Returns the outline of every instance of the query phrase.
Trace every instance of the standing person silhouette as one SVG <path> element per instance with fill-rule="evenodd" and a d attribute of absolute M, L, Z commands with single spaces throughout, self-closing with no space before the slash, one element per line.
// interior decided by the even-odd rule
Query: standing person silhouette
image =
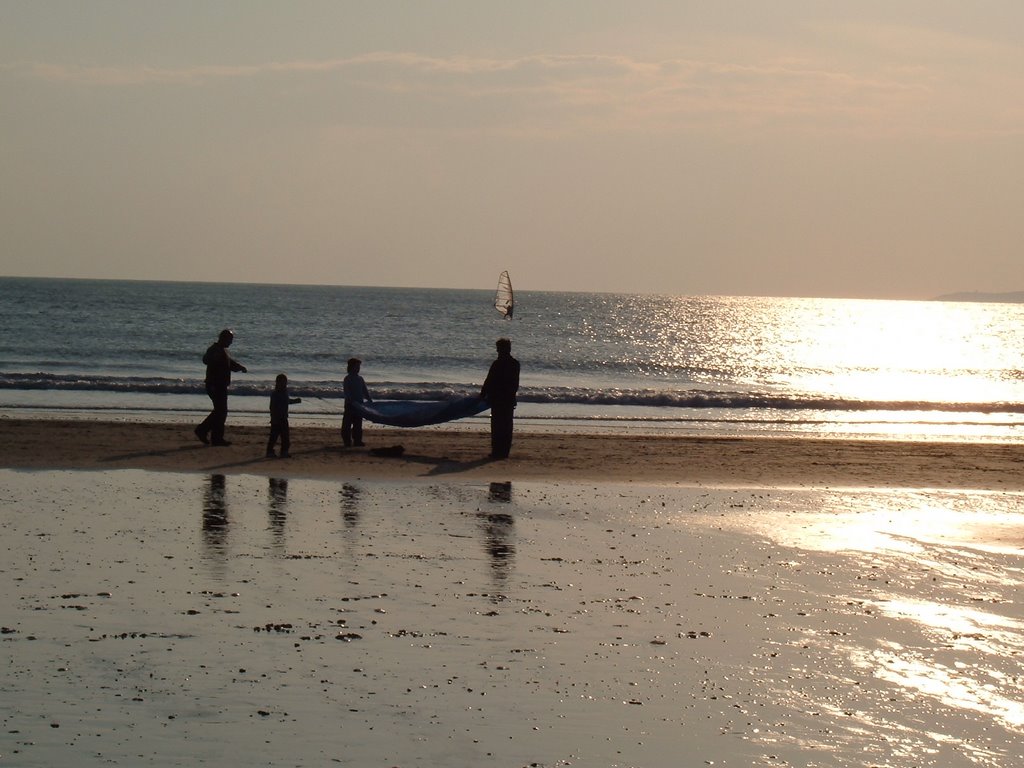
<path fill-rule="evenodd" d="M 271 427 L 265 454 L 267 458 L 274 458 L 278 456 L 273 448 L 280 437 L 281 445 L 280 458 L 290 458 L 289 405 L 302 403 L 301 398 L 291 397 L 288 388 L 288 380 L 286 374 L 282 373 L 276 377 L 275 388 L 270 396 L 270 405 Z"/>
<path fill-rule="evenodd" d="M 210 443 L 215 446 L 227 446 L 231 443 L 223 438 L 228 409 L 228 390 L 232 372 L 247 372 L 247 368 L 232 358 L 227 349 L 233 342 L 234 334 L 230 329 L 224 329 L 220 333 L 217 341 L 209 347 L 203 357 L 203 362 L 207 365 L 205 383 L 207 392 L 213 404 L 213 410 L 195 430 L 197 438 L 205 444 Z"/>
<path fill-rule="evenodd" d="M 506 338 L 501 338 L 496 341 L 497 358 L 492 362 L 479 396 L 488 401 L 491 411 L 491 458 L 498 459 L 508 458 L 512 442 L 514 411 L 516 407 L 516 394 L 519 388 L 520 364 L 511 354 L 511 341 Z"/>
<path fill-rule="evenodd" d="M 360 374 L 361 360 L 353 357 L 347 361 L 347 374 L 343 381 L 345 408 L 342 424 L 342 437 L 344 446 L 365 446 L 362 437 L 362 427 L 363 417 L 352 405 L 358 403 L 373 402 L 364 380 Z"/>

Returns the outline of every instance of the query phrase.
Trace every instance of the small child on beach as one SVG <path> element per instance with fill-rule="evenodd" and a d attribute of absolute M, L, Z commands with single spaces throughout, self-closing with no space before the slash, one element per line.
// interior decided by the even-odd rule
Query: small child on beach
<path fill-rule="evenodd" d="M 281 447 L 280 458 L 289 458 L 290 441 L 288 417 L 289 413 L 289 405 L 301 403 L 301 398 L 290 398 L 287 386 L 288 382 L 287 377 L 283 372 L 276 377 L 275 388 L 270 397 L 271 429 L 266 451 L 266 458 L 274 458 L 278 456 L 275 452 L 274 448 L 279 436 L 281 441 Z"/>
<path fill-rule="evenodd" d="M 348 360 L 347 367 L 347 375 L 343 382 L 345 409 L 342 424 L 342 437 L 344 446 L 363 446 L 362 435 L 362 415 L 350 404 L 354 403 L 373 402 L 364 380 L 360 374 L 361 360 L 353 357 Z"/>

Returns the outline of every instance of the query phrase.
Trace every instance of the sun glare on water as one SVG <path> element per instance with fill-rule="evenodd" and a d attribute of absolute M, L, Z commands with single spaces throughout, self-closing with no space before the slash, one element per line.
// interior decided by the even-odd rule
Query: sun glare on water
<path fill-rule="evenodd" d="M 994 327 L 991 313 L 972 305 L 916 302 L 851 302 L 844 313 L 835 304 L 815 317 L 803 316 L 809 334 L 796 377 L 806 386 L 836 395 L 863 400 L 948 403 L 981 403 L 1013 400 L 1019 392 L 1019 382 L 992 373 L 1016 369 L 1021 358 L 1015 333 L 1008 336 L 1006 327 Z M 861 311 L 866 303 L 871 305 L 872 312 Z"/>
<path fill-rule="evenodd" d="M 724 376 L 752 387 L 762 387 L 780 393 L 808 393 L 858 402 L 954 403 L 1016 402 L 1024 399 L 1024 384 L 1021 380 L 1021 325 L 1024 308 L 1008 305 L 935 302 L 820 299 L 771 299 L 718 297 L 713 299 L 685 298 L 647 301 L 646 305 L 609 307 L 609 326 L 603 333 L 619 336 L 626 348 L 643 348 L 644 356 L 656 362 L 658 371 L 686 371 L 698 385 L 705 375 L 711 380 Z"/>

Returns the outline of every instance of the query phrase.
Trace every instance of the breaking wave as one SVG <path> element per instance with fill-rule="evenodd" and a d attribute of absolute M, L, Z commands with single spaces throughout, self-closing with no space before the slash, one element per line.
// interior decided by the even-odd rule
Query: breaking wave
<path fill-rule="evenodd" d="M 857 400 L 810 394 L 782 394 L 767 392 L 742 392 L 701 389 L 603 389 L 549 386 L 521 388 L 519 395 L 520 402 L 560 405 L 609 406 L 636 406 L 661 409 L 716 409 L 841 412 L 887 411 L 892 412 L 997 413 L 1024 414 L 1024 403 L 1004 402 L 941 402 L 921 400 Z M 205 393 L 203 381 L 198 379 L 33 373 L 0 373 L 0 390 L 85 391 L 116 394 L 120 393 L 184 395 Z M 478 393 L 479 385 L 442 382 L 407 383 L 372 382 L 372 390 L 376 400 L 444 400 L 464 397 Z M 291 394 L 302 398 L 342 399 L 342 383 L 339 379 L 313 382 L 291 381 Z M 269 382 L 240 380 L 232 384 L 232 395 L 258 397 L 267 396 L 272 388 Z"/>

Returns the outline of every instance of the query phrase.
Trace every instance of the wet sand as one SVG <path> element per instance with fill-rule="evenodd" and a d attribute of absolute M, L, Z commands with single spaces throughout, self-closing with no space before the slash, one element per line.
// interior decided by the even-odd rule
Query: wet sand
<path fill-rule="evenodd" d="M 490 462 L 487 431 L 425 429 L 366 429 L 367 448 L 341 448 L 340 429 L 303 427 L 293 428 L 291 459 L 265 459 L 266 427 L 229 426 L 230 448 L 201 445 L 191 431 L 194 425 L 0 418 L 0 468 L 103 469 L 135 468 L 163 471 L 238 473 L 300 477 L 408 480 L 447 477 L 454 481 L 501 479 L 539 481 L 561 480 L 767 487 L 880 487 L 1024 490 L 1024 444 L 988 444 L 767 437 L 734 438 L 516 433 L 511 459 Z M 369 449 L 397 445 L 405 449 L 401 458 L 374 456 Z"/>
<path fill-rule="evenodd" d="M 541 766 L 1011 766 L 1024 762 L 1024 611 L 1019 600 L 1024 559 L 1024 498 L 1013 477 L 1019 453 L 1010 447 L 777 440 L 660 440 L 520 434 L 510 461 L 485 461 L 487 434 L 422 430 L 368 433 L 370 446 L 403 442 L 407 456 L 384 460 L 333 445 L 334 431 L 299 430 L 292 461 L 261 459 L 265 431 L 233 429 L 226 450 L 201 446 L 178 426 L 6 421 L 0 485 L 0 645 L 7 660 L 0 677 L 0 765 Z"/>

